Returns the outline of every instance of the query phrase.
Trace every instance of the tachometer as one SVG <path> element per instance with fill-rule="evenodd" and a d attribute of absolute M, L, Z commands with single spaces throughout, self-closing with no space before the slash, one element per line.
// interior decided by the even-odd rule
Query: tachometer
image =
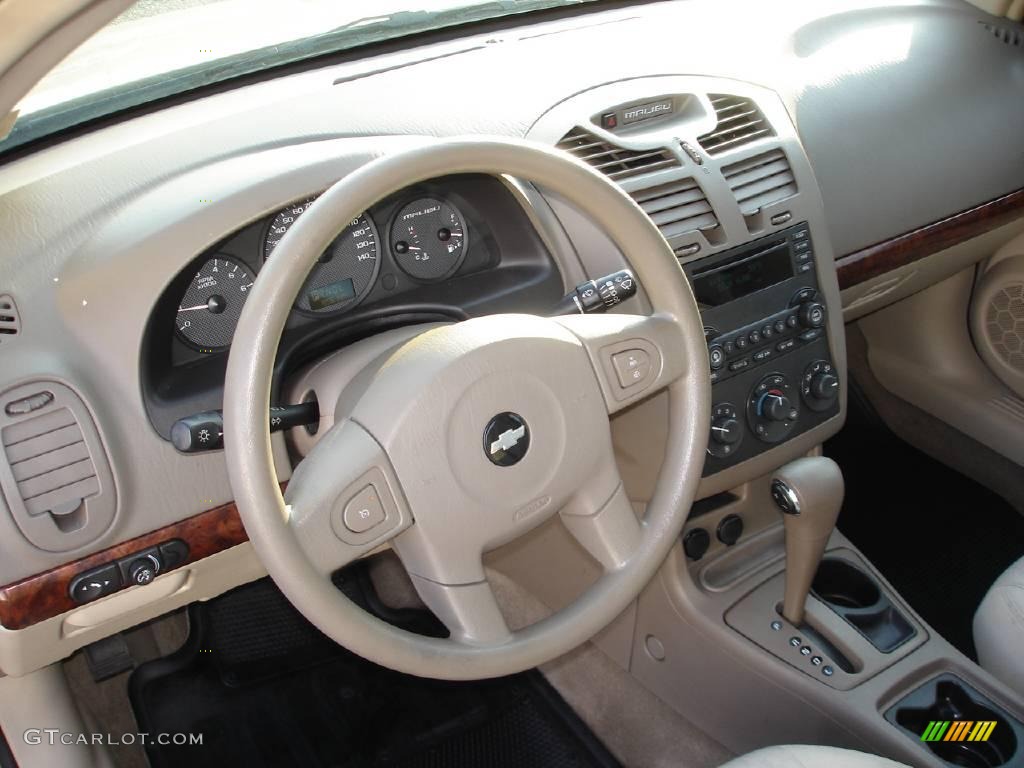
<path fill-rule="evenodd" d="M 369 291 L 375 282 L 379 265 L 379 246 L 376 229 L 368 215 L 364 213 L 352 221 L 324 253 L 314 266 L 296 302 L 297 307 L 308 312 L 321 313 L 332 312 L 356 305 Z M 264 243 L 264 259 L 269 258 L 277 245 L 291 226 L 314 203 L 315 197 L 292 205 L 279 212 L 270 224 Z"/>
<path fill-rule="evenodd" d="M 194 277 L 180 302 L 176 317 L 177 331 L 184 340 L 201 351 L 212 352 L 229 345 L 246 299 L 253 285 L 253 279 L 244 265 L 230 258 L 216 257 L 206 261 Z"/>
<path fill-rule="evenodd" d="M 400 267 L 413 278 L 426 281 L 440 279 L 454 272 L 461 262 L 467 247 L 467 235 L 462 214 L 452 204 L 433 198 L 422 198 L 405 205 L 398 213 L 392 226 L 390 246 Z"/>

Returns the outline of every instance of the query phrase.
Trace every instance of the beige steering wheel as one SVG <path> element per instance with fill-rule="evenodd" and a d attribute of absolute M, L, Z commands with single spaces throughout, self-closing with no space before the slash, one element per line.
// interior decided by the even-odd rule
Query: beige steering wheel
<path fill-rule="evenodd" d="M 447 679 L 477 679 L 513 673 L 539 665 L 585 642 L 623 611 L 651 579 L 678 538 L 700 480 L 709 425 L 710 387 L 702 323 L 690 288 L 668 244 L 633 200 L 594 169 L 553 150 L 519 140 L 441 140 L 374 160 L 329 188 L 289 230 L 259 275 L 239 322 L 228 365 L 225 398 L 225 446 L 230 480 L 246 530 L 267 571 L 291 602 L 323 632 L 361 656 L 401 672 Z M 527 315 L 494 315 L 429 329 L 397 348 L 360 377 L 365 389 L 298 466 L 283 497 L 276 480 L 267 421 L 273 364 L 284 324 L 313 263 L 348 222 L 388 195 L 417 182 L 454 173 L 510 174 L 558 193 L 602 225 L 630 263 L 656 310 L 650 315 L 585 315 L 551 319 Z M 522 631 L 508 630 L 481 565 L 483 553 L 529 531 L 555 515 L 604 568 L 601 578 L 570 605 Z M 396 550 L 422 599 L 450 630 L 450 638 L 430 638 L 403 631 L 363 611 L 332 585 L 329 574 L 387 542 Z M 613 456 L 609 415 L 664 388 L 669 395 L 669 435 L 660 478 L 642 521 L 625 495 Z M 625 386 L 616 364 L 627 365 Z"/>

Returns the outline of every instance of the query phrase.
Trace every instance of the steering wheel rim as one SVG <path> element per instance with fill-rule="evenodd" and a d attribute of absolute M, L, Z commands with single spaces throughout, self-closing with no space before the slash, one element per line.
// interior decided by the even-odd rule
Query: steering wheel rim
<path fill-rule="evenodd" d="M 232 490 L 249 537 L 265 568 L 289 600 L 315 625 L 346 648 L 382 665 L 405 673 L 447 679 L 482 679 L 535 667 L 585 642 L 620 614 L 650 581 L 678 538 L 699 484 L 708 432 L 710 391 L 702 323 L 691 290 L 667 242 L 635 202 L 611 181 L 585 164 L 549 148 L 515 139 L 453 139 L 432 141 L 372 161 L 329 188 L 291 228 L 259 275 L 238 323 L 227 367 L 224 409 L 226 459 Z M 598 582 L 567 607 L 541 621 L 495 642 L 430 638 L 406 632 L 376 618 L 355 605 L 315 568 L 289 520 L 296 512 L 286 504 L 277 481 L 267 421 L 273 365 L 284 324 L 313 263 L 350 220 L 385 197 L 415 183 L 455 173 L 506 174 L 531 181 L 569 200 L 600 224 L 629 261 L 648 294 L 662 328 L 654 342 L 659 374 L 668 371 L 660 388 L 668 391 L 670 429 L 662 469 L 634 544 L 622 562 L 615 560 Z M 584 316 L 563 323 L 581 341 L 599 372 L 598 356 L 610 338 L 628 338 L 630 330 L 598 331 L 592 344 Z M 609 385 L 601 380 L 606 399 Z M 626 499 L 620 488 L 615 499 Z"/>

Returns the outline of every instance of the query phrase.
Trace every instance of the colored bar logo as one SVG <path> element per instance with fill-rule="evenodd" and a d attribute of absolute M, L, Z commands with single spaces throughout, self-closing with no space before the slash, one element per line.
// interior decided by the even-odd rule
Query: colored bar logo
<path fill-rule="evenodd" d="M 921 737 L 922 741 L 930 742 L 941 741 L 961 742 L 966 741 L 986 741 L 990 738 L 997 721 L 930 721 Z"/>

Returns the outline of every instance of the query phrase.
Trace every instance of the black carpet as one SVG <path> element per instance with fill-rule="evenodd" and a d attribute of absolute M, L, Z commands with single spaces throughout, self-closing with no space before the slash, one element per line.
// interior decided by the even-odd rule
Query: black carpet
<path fill-rule="evenodd" d="M 202 746 L 152 745 L 146 749 L 154 768 L 223 766 L 327 768 L 452 768 L 486 766 L 498 768 L 615 768 L 618 763 L 537 671 L 487 681 L 453 683 L 421 679 L 383 669 L 336 646 L 296 612 L 268 579 L 191 608 L 192 632 L 185 647 L 172 656 L 144 664 L 134 672 L 129 689 L 141 731 L 151 733 L 202 733 Z M 393 623 L 426 634 L 441 635 L 443 629 L 429 613 L 406 611 L 382 616 Z M 364 580 L 351 578 L 341 588 L 365 604 L 374 599 L 359 590 Z"/>
<path fill-rule="evenodd" d="M 837 526 L 873 563 L 912 607 L 938 632 L 969 657 L 977 659 L 972 636 L 972 617 L 990 585 L 1008 566 L 1024 554 L 1024 518 L 998 495 L 901 441 L 874 416 L 852 387 L 846 427 L 825 445 L 825 453 L 841 465 L 846 483 L 846 496 Z"/>

